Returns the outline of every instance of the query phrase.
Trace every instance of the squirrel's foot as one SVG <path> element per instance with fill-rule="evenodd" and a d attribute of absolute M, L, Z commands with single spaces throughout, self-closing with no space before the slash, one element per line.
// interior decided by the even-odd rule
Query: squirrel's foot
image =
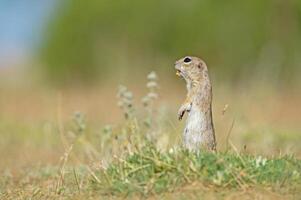
<path fill-rule="evenodd" d="M 183 117 L 186 111 L 189 112 L 190 112 L 192 104 L 190 103 L 186 104 L 183 104 L 180 108 L 178 112 L 178 119 L 181 120 L 182 120 Z"/>

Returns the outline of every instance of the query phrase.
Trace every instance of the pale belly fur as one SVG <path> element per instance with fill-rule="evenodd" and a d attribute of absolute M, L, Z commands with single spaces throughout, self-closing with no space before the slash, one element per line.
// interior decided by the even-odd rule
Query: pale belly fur
<path fill-rule="evenodd" d="M 203 113 L 200 109 L 193 105 L 187 117 L 186 124 L 184 131 L 183 138 L 184 136 L 184 143 L 185 147 L 191 151 L 198 151 L 200 147 L 205 142 L 204 139 L 205 139 L 203 134 L 205 133 L 208 128 L 207 126 L 205 113 Z"/>

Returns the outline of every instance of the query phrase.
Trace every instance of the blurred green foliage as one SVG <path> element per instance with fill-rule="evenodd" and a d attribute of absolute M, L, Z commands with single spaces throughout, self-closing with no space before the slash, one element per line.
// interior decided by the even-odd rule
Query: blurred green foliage
<path fill-rule="evenodd" d="M 175 0 L 160 1 L 122 0 L 117 1 L 107 0 L 71 0 L 61 2 L 45 33 L 45 39 L 40 52 L 46 74 L 53 80 L 63 83 L 74 80 L 91 81 L 117 72 L 122 73 L 135 70 L 139 68 L 148 68 L 164 70 L 173 70 L 173 62 L 178 58 L 188 54 L 200 56 L 205 59 L 216 76 L 236 81 L 253 78 L 278 81 L 287 83 L 300 77 L 301 47 L 301 1 L 295 0 L 249 0 L 245 1 L 233 0 L 226 1 L 208 0 L 191 0 L 187 1 Z"/>

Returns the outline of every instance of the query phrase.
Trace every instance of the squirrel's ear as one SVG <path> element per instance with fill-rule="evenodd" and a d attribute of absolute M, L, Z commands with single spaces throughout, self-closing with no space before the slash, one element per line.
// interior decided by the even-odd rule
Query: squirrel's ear
<path fill-rule="evenodd" d="M 201 69 L 202 67 L 202 63 L 199 63 L 197 67 L 199 68 L 197 69 Z"/>
<path fill-rule="evenodd" d="M 204 68 L 204 62 L 200 61 L 200 63 L 199 61 L 197 65 L 198 69 L 203 70 Z"/>

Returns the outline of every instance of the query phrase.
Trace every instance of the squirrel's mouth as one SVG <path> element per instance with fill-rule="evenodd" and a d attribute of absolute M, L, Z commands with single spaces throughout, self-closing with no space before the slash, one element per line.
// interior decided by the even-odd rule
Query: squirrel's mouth
<path fill-rule="evenodd" d="M 181 71 L 177 69 L 176 74 L 177 76 L 182 77 L 182 75 Z"/>

